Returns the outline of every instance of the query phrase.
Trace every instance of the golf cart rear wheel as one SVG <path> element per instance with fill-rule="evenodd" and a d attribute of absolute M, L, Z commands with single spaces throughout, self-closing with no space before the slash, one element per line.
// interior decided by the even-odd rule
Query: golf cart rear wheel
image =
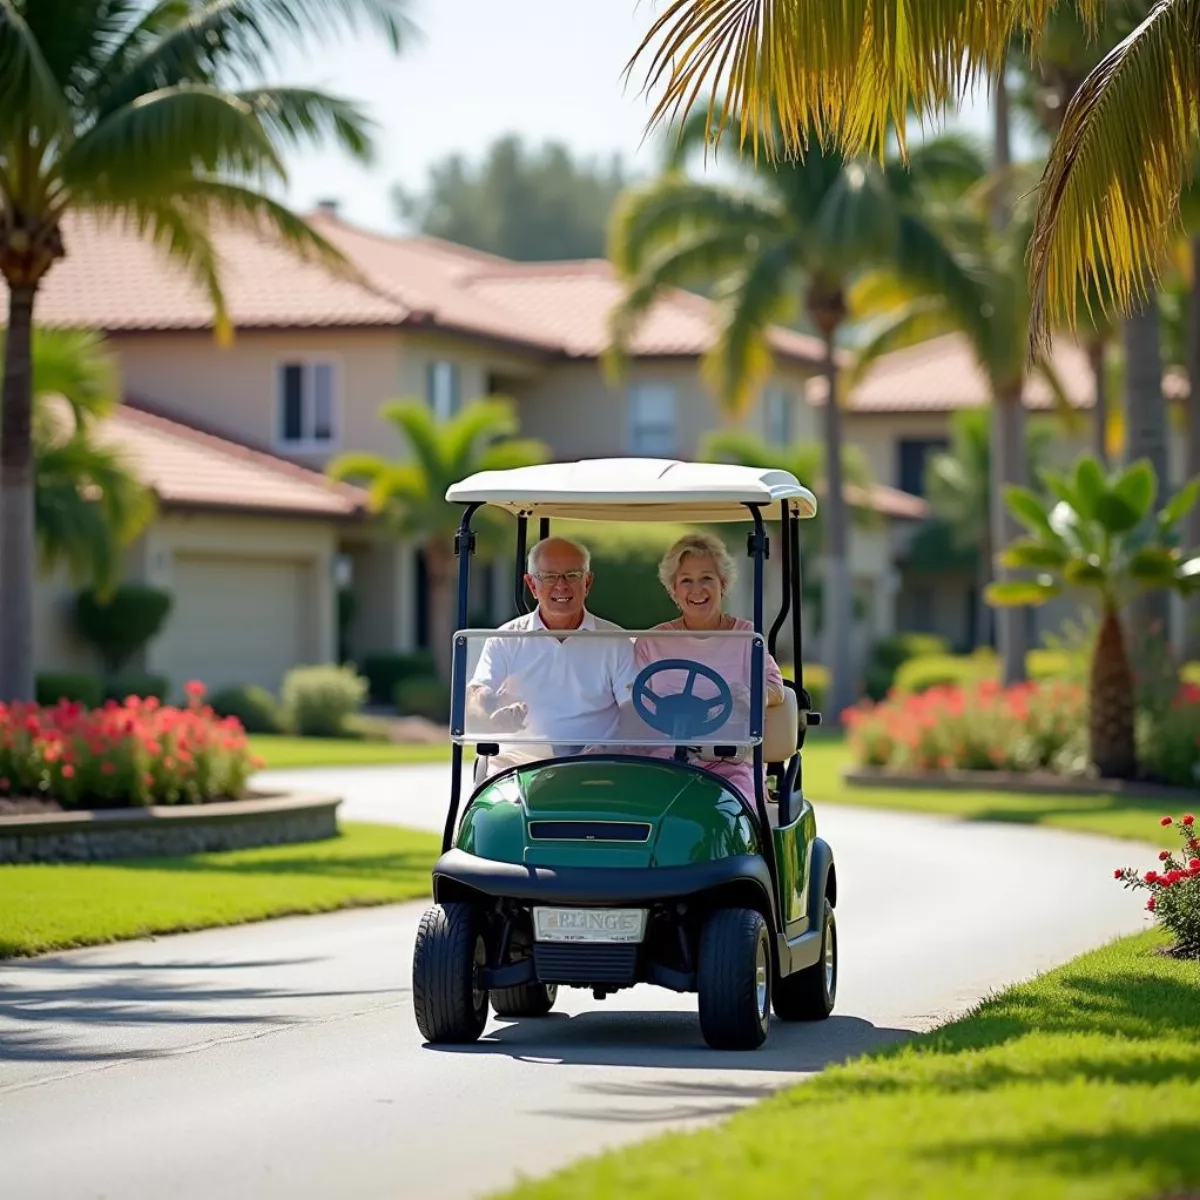
<path fill-rule="evenodd" d="M 491 1006 L 498 1017 L 539 1017 L 548 1014 L 553 1007 L 557 994 L 557 984 L 532 983 L 501 989 L 496 989 L 491 992 Z"/>
<path fill-rule="evenodd" d="M 822 935 L 818 961 L 811 966 L 775 982 L 773 1002 L 776 1014 L 780 1019 L 788 1021 L 804 1021 L 823 1020 L 829 1017 L 835 1005 L 838 974 L 838 951 L 836 921 L 832 904 L 825 896 L 822 911 Z"/>
<path fill-rule="evenodd" d="M 719 909 L 710 914 L 701 932 L 698 960 L 699 1015 L 702 1033 L 708 1045 L 715 1049 L 746 1050 L 760 1048 L 766 1037 L 769 1024 L 772 969 L 766 922 L 754 909 Z"/>
<path fill-rule="evenodd" d="M 417 934 L 413 965 L 413 1000 L 417 1026 L 426 1041 L 432 1043 L 468 1043 L 478 1039 L 487 1022 L 489 995 L 479 982 L 486 963 L 486 947 L 476 911 L 469 904 L 449 903 L 430 907 L 424 915 Z"/>

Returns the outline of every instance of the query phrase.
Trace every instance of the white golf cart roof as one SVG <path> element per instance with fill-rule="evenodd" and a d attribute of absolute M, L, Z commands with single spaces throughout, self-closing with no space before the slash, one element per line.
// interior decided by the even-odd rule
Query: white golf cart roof
<path fill-rule="evenodd" d="M 517 515 L 584 520 L 641 521 L 743 522 L 750 520 L 745 504 L 764 504 L 763 519 L 778 518 L 780 504 L 786 500 L 794 517 L 811 519 L 817 512 L 816 497 L 790 473 L 776 469 L 643 458 L 611 458 L 547 464 L 478 473 L 448 488 L 446 500 L 457 503 L 483 503 L 503 508 Z"/>

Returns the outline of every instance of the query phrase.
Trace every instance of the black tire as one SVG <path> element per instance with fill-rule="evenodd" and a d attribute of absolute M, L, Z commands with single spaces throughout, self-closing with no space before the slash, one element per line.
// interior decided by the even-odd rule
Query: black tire
<path fill-rule="evenodd" d="M 486 963 L 486 948 L 475 910 L 469 904 L 450 903 L 431 907 L 424 914 L 417 934 L 413 964 L 413 1000 L 417 1026 L 428 1043 L 468 1043 L 477 1040 L 483 1031 L 488 1017 L 489 992 L 478 987 L 478 972 Z"/>
<path fill-rule="evenodd" d="M 827 896 L 823 900 L 821 945 L 817 963 L 789 976 L 775 981 L 773 1002 L 776 1015 L 784 1021 L 811 1021 L 827 1019 L 832 1012 L 836 999 L 838 968 L 838 950 L 836 921 L 832 904 Z"/>
<path fill-rule="evenodd" d="M 532 983 L 501 989 L 496 989 L 491 992 L 491 1006 L 498 1017 L 539 1017 L 547 1015 L 553 1007 L 557 996 L 557 984 Z"/>
<path fill-rule="evenodd" d="M 767 926 L 761 914 L 752 909 L 717 909 L 708 918 L 701 932 L 698 960 L 699 1014 L 702 1034 L 712 1049 L 747 1050 L 759 1048 L 765 1040 L 769 1026 L 772 968 Z"/>

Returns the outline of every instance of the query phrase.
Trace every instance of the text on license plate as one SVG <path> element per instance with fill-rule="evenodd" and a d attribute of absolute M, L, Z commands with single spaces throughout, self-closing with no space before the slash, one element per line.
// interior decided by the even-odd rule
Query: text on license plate
<path fill-rule="evenodd" d="M 535 932 L 537 940 L 544 942 L 641 942 L 644 936 L 647 911 L 643 909 L 571 909 L 534 907 Z"/>

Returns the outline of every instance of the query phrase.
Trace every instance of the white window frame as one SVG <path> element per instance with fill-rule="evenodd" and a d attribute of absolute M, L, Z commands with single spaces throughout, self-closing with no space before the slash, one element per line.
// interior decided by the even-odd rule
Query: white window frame
<path fill-rule="evenodd" d="M 463 407 L 462 369 L 459 363 L 446 359 L 434 359 L 426 362 L 426 400 L 436 420 L 440 422 L 451 420 L 461 412 Z"/>
<path fill-rule="evenodd" d="M 796 440 L 795 421 L 796 412 L 795 397 L 791 390 L 780 384 L 773 384 L 765 390 L 763 401 L 764 412 L 763 423 L 765 441 L 772 445 L 789 446 Z M 782 435 L 778 432 L 781 424 L 783 429 Z"/>
<path fill-rule="evenodd" d="M 643 382 L 629 386 L 627 401 L 627 444 L 629 453 L 635 457 L 670 458 L 678 454 L 679 440 L 677 390 L 674 385 L 655 382 Z M 667 397 L 670 414 L 669 421 L 658 419 L 647 420 L 638 407 L 648 397 Z M 665 440 L 656 444 L 652 439 L 664 435 Z M 651 438 L 649 449 L 644 441 Z"/>
<path fill-rule="evenodd" d="M 273 443 L 278 450 L 304 453 L 337 450 L 341 444 L 343 405 L 343 365 L 340 355 L 314 352 L 281 355 L 274 364 L 276 400 L 274 414 Z M 301 400 L 301 416 L 302 436 L 298 439 L 288 439 L 284 434 L 285 397 L 285 369 L 297 365 L 302 368 Z M 315 403 L 313 396 L 313 381 L 316 367 L 329 367 L 331 380 L 330 395 L 330 437 L 314 437 Z"/>

